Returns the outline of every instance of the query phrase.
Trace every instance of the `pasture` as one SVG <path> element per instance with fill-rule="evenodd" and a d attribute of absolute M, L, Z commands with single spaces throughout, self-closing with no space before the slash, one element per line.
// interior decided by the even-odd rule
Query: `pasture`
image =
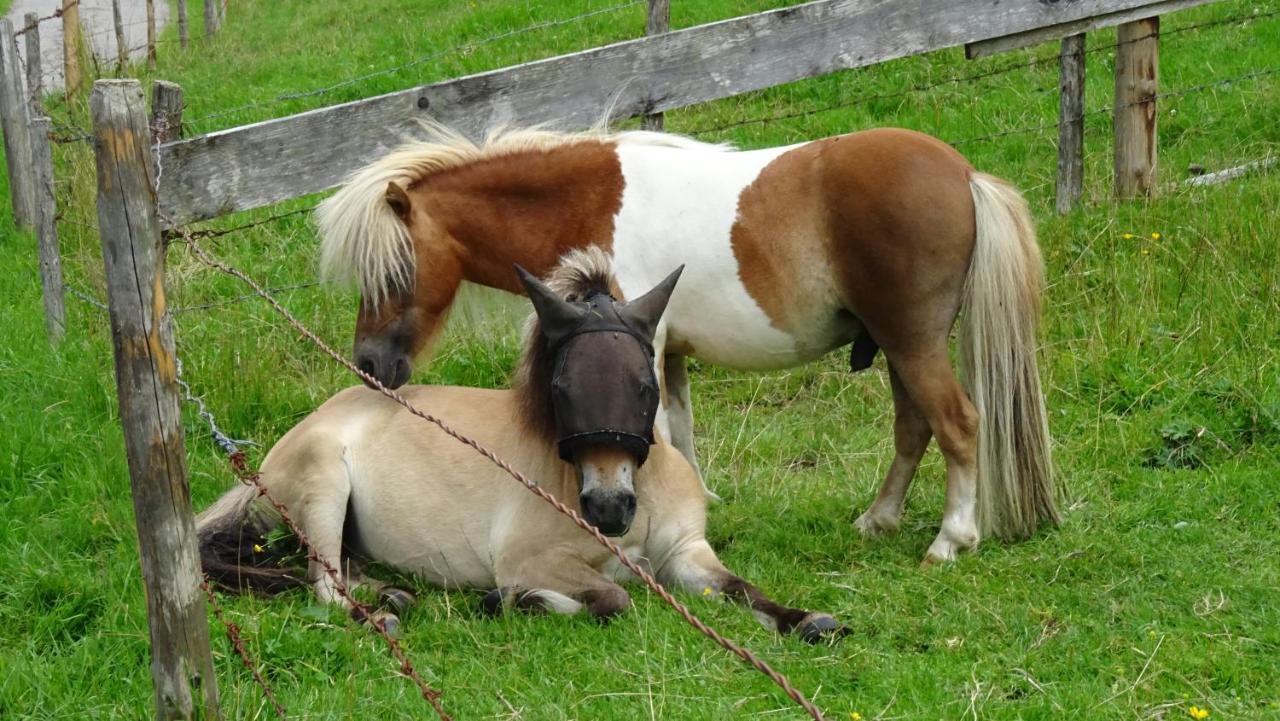
<path fill-rule="evenodd" d="M 842 352 L 790 371 L 753 375 L 700 365 L 692 370 L 697 445 L 708 483 L 724 500 L 709 510 L 708 538 L 728 565 L 782 602 L 831 612 L 851 630 L 839 644 L 815 647 L 772 635 L 734 607 L 684 596 L 700 617 L 775 665 L 834 719 L 1189 718 L 1193 706 L 1217 718 L 1280 718 L 1280 176 L 1274 170 L 1203 188 L 1180 186 L 1192 163 L 1216 170 L 1280 153 L 1280 75 L 1258 73 L 1280 66 L 1280 3 L 1230 1 L 1165 17 L 1161 90 L 1203 89 L 1160 99 L 1161 198 L 1120 204 L 1110 200 L 1110 114 L 1088 114 L 1084 203 L 1064 218 L 1052 213 L 1057 80 L 1056 43 L 970 63 L 958 50 L 887 63 L 667 114 L 667 129 L 757 148 L 876 126 L 909 126 L 953 142 L 979 169 L 1008 178 L 1031 200 L 1047 265 L 1042 364 L 1057 466 L 1066 490 L 1064 525 L 1015 546 L 992 541 L 948 567 L 917 568 L 941 515 L 943 470 L 936 448 L 926 454 L 898 536 L 861 539 L 851 522 L 872 500 L 892 456 L 892 403 L 883 361 L 854 376 Z M 69 298 L 67 339 L 52 350 L 45 341 L 33 240 L 13 231 L 6 200 L 0 208 L 0 483 L 0 718 L 136 718 L 152 714 L 146 619 L 105 313 Z M 637 36 L 644 26 L 644 7 L 582 0 L 300 3 L 235 2 L 221 35 L 183 51 L 165 44 L 157 70 L 136 72 L 184 85 L 190 135 Z M 400 629 L 408 654 L 457 719 L 801 718 L 771 683 L 688 628 L 662 601 L 635 587 L 632 610 L 604 627 L 584 617 L 483 616 L 478 593 L 423 590 Z M 255 440 L 251 460 L 351 378 L 301 340 L 233 279 L 215 275 L 176 243 L 168 251 L 168 283 L 186 379 L 232 437 Z M 221 597 L 291 716 L 299 718 L 397 718 L 430 714 L 374 636 L 299 591 L 273 599 Z M 305 213 L 206 241 L 221 255 L 278 289 L 288 308 L 340 348 L 349 344 L 356 302 L 348 288 L 303 285 L 315 279 L 317 239 Z M 528 303 L 478 295 L 452 319 L 448 334 L 414 382 L 504 387 L 520 351 L 517 329 Z M 64 264 L 70 286 L 103 297 L 91 152 L 75 144 L 56 148 Z M 193 408 L 184 406 L 193 500 L 201 509 L 236 482 Z M 223 706 L 229 718 L 271 718 L 272 712 L 215 622 L 211 627 Z M 787 4 L 781 1 L 675 2 L 672 23 L 676 28 Z M 1087 108 L 1110 103 L 1112 53 L 1088 53 Z M 53 111 L 63 124 L 86 127 L 86 99 L 73 98 Z M 405 69 L 282 102 L 269 101 L 406 63 Z M 210 224 L 225 229 L 310 204 L 299 201 Z M 595 10 L 589 18 L 518 34 L 510 32 Z M 968 82 L 944 82 L 1012 65 L 1024 66 Z M 1114 30 L 1090 34 L 1091 48 L 1114 42 Z M 776 119 L 713 130 L 762 116 Z"/>

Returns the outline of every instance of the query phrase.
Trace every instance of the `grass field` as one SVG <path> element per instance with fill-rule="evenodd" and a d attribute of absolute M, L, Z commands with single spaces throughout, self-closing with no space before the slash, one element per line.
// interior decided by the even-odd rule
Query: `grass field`
<path fill-rule="evenodd" d="M 775 664 L 835 719 L 1181 719 L 1196 705 L 1215 719 L 1280 718 L 1280 176 L 1262 173 L 1206 189 L 1175 188 L 1193 162 L 1215 170 L 1280 152 L 1280 75 L 1269 74 L 1161 100 L 1161 199 L 1120 204 L 1110 201 L 1110 115 L 1089 115 L 1085 203 L 1067 218 L 1051 214 L 1055 155 L 1052 130 L 958 144 L 977 167 L 1013 180 L 1032 201 L 1048 266 L 1043 364 L 1058 466 L 1068 492 L 1063 527 L 1014 546 L 992 542 L 948 568 L 918 569 L 941 513 L 943 468 L 935 449 L 925 457 L 900 535 L 864 541 L 851 522 L 870 501 L 892 457 L 890 396 L 882 359 L 869 373 L 850 375 L 843 352 L 787 373 L 745 374 L 700 365 L 693 372 L 698 444 L 709 483 L 725 500 L 710 509 L 710 538 L 728 565 L 782 601 L 835 613 L 853 632 L 837 645 L 813 647 L 771 635 L 736 608 L 689 596 L 694 612 Z M 67 341 L 53 350 L 45 342 L 33 239 L 12 230 L 6 180 L 0 226 L 0 381 L 0 718 L 140 718 L 152 715 L 146 621 L 105 314 L 69 297 Z M 203 132 L 636 36 L 643 29 L 643 4 L 478 45 L 477 40 L 609 5 L 601 0 L 246 2 L 234 4 L 222 35 L 184 51 L 166 42 L 155 75 L 184 85 L 191 132 Z M 768 681 L 695 633 L 658 600 L 636 587 L 634 610 L 604 628 L 585 618 L 481 616 L 478 594 L 427 590 L 402 627 L 404 645 L 457 719 L 706 719 L 803 717 Z M 955 50 L 818 79 L 668 115 L 668 129 L 685 131 L 839 104 L 1023 62 L 1018 71 L 850 105 L 833 111 L 705 134 L 752 148 L 874 126 L 905 125 L 957 142 L 1056 120 L 1056 82 L 1055 47 L 1043 47 L 972 63 Z M 286 329 L 262 303 L 243 302 L 175 315 L 186 376 L 230 434 L 267 445 L 351 379 Z M 372 635 L 296 592 L 274 599 L 223 597 L 278 694 L 294 718 L 424 718 L 430 713 Z M 1229 1 L 1165 18 L 1161 89 L 1177 90 L 1280 66 L 1280 3 Z M 524 306 L 504 302 L 497 311 L 461 313 L 420 381 L 503 387 L 519 351 L 514 328 Z M 77 143 L 57 148 L 63 252 L 70 284 L 102 298 L 91 152 Z M 217 252 L 276 286 L 314 279 L 316 241 L 307 218 L 299 216 L 215 240 Z M 168 254 L 170 305 L 180 309 L 229 300 L 247 291 L 174 247 Z M 349 344 L 355 299 L 344 289 L 322 286 L 282 292 L 287 305 L 339 347 Z M 223 706 L 229 718 L 271 718 L 271 711 L 216 625 L 212 628 Z M 234 483 L 201 421 L 185 408 L 193 498 L 203 508 Z M 673 2 L 676 27 L 757 11 L 785 2 Z M 1112 53 L 1088 55 L 1088 107 L 1110 103 Z M 434 59 L 317 95 L 271 104 L 277 94 L 304 92 L 431 54 Z M 72 98 L 53 110 L 61 124 L 86 125 L 85 98 Z M 307 203 L 299 202 L 214 223 L 234 225 Z M 1181 32 L 1170 30 L 1252 15 L 1254 19 Z M 1098 32 L 1090 45 L 1114 43 L 1114 32 Z"/>

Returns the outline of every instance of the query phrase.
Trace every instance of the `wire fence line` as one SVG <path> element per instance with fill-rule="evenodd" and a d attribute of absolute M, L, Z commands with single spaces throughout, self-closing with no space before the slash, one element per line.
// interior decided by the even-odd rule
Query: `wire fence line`
<path fill-rule="evenodd" d="M 271 106 L 290 101 L 323 95 L 376 78 L 394 74 L 454 54 L 460 54 L 513 37 L 546 29 L 575 23 L 596 16 L 613 13 L 632 7 L 645 4 L 646 0 L 628 0 L 622 3 L 589 11 L 570 17 L 536 23 L 517 29 L 500 33 L 475 40 L 463 42 L 442 50 L 417 57 L 399 65 L 348 78 L 330 85 L 308 90 L 281 94 L 269 99 L 252 102 L 200 116 L 188 122 L 194 123 L 225 117 L 249 110 Z"/>
<path fill-rule="evenodd" d="M 211 609 L 216 619 L 223 627 L 234 649 L 240 657 L 242 663 L 251 674 L 255 682 L 262 690 L 280 719 L 287 719 L 287 712 L 262 674 L 248 649 L 239 626 L 227 618 L 222 607 L 210 585 L 208 578 L 202 575 L 200 586 L 205 594 Z"/>
<path fill-rule="evenodd" d="M 26 24 L 22 29 L 15 32 L 14 35 L 16 37 L 24 34 L 29 30 L 49 20 L 60 19 L 67 10 L 78 7 L 80 0 L 72 0 L 72 1 L 57 9 L 51 14 L 37 18 L 34 25 L 30 24 Z"/>

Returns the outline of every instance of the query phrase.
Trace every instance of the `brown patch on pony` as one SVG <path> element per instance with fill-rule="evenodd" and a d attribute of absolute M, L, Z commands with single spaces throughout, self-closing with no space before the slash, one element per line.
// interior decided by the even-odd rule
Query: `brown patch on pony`
<path fill-rule="evenodd" d="M 832 314 L 845 311 L 869 326 L 858 335 L 912 326 L 895 320 L 903 311 L 903 298 L 959 298 L 974 237 L 972 202 L 968 185 L 971 164 L 949 146 L 920 132 L 876 128 L 805 144 L 774 159 L 742 194 L 731 238 L 742 283 L 777 328 L 794 336 L 803 344 L 806 336 L 833 322 Z M 856 366 L 867 365 L 882 339 L 867 337 L 850 361 Z M 948 301 L 946 311 L 929 320 L 929 332 L 946 331 L 955 315 L 956 304 Z"/>
<path fill-rule="evenodd" d="M 408 190 L 415 203 L 448 237 L 427 238 L 414 231 L 414 245 L 445 244 L 456 257 L 465 280 L 522 294 L 522 289 L 510 265 L 516 261 L 538 277 L 547 274 L 568 251 L 594 246 L 610 252 L 616 215 L 621 206 L 624 180 L 614 143 L 595 140 L 583 140 L 563 146 L 522 151 L 478 160 L 468 164 L 436 172 L 414 183 Z M 420 283 L 431 277 L 430 261 L 424 264 L 420 251 Z"/>
<path fill-rule="evenodd" d="M 555 357 L 549 348 L 536 314 L 531 314 L 526 323 L 524 353 L 517 368 L 512 389 L 516 396 L 520 422 L 535 436 L 553 444 L 557 440 L 551 388 Z M 576 302 L 595 292 L 607 292 L 616 300 L 624 300 L 613 273 L 611 256 L 599 248 L 590 247 L 567 253 L 543 280 L 549 288 L 567 301 Z"/>

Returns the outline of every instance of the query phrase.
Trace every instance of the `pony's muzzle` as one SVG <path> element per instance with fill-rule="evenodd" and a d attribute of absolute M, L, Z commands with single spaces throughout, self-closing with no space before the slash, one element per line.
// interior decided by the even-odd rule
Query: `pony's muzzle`
<path fill-rule="evenodd" d="M 365 344 L 355 350 L 355 363 L 358 369 L 372 377 L 388 388 L 393 389 L 398 388 L 407 382 L 411 374 L 412 368 L 409 357 L 402 352 L 388 348 L 367 347 L 386 344 Z M 365 378 L 365 385 L 374 386 Z"/>
<path fill-rule="evenodd" d="M 581 493 L 579 499 L 583 518 L 600 530 L 604 535 L 614 537 L 626 535 L 636 514 L 637 502 L 635 494 L 628 490 L 596 489 Z"/>

